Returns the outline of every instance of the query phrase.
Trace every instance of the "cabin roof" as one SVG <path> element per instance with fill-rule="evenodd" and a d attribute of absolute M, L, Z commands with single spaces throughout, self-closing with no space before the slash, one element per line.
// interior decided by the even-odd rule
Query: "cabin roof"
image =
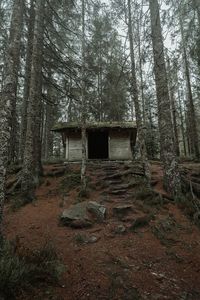
<path fill-rule="evenodd" d="M 111 128 L 131 129 L 136 128 L 136 123 L 131 121 L 132 122 L 90 122 L 86 123 L 86 129 Z M 80 129 L 81 127 L 81 123 L 77 122 L 60 122 L 53 127 L 52 131 L 58 132 L 63 131 L 69 129 Z"/>

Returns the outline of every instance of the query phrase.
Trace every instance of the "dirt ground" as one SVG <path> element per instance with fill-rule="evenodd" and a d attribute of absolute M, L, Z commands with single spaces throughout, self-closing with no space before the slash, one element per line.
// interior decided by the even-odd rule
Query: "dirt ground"
<path fill-rule="evenodd" d="M 26 296 L 26 299 L 95 300 L 99 300 L 170 299 L 178 299 L 182 300 L 193 299 L 200 299 L 200 230 L 184 214 L 174 202 L 162 201 L 160 205 L 151 205 L 134 196 L 135 191 L 133 186 L 126 194 L 115 195 L 109 194 L 108 189 L 102 182 L 105 173 L 103 167 L 93 165 L 88 168 L 89 185 L 90 187 L 89 200 L 100 202 L 107 208 L 107 215 L 104 222 L 94 224 L 92 228 L 84 229 L 76 229 L 60 226 L 59 217 L 63 210 L 76 202 L 78 192 L 76 187 L 67 192 L 63 187 L 63 176 L 49 176 L 51 170 L 60 166 L 45 166 L 46 175 L 43 183 L 37 191 L 37 201 L 27 205 L 14 212 L 10 210 L 10 205 L 6 206 L 4 226 L 6 237 L 11 240 L 17 236 L 23 246 L 34 249 L 38 247 L 46 240 L 51 240 L 57 250 L 59 257 L 66 266 L 66 270 L 61 281 L 60 286 L 47 288 L 37 291 L 36 295 Z M 162 170 L 159 164 L 153 163 L 152 170 L 154 185 L 156 190 L 164 193 L 162 185 Z M 113 215 L 113 207 L 124 204 L 131 204 L 132 208 L 123 219 Z M 140 226 L 134 230 L 130 230 L 131 225 L 137 219 L 145 216 L 150 213 L 152 217 L 148 223 Z M 73 172 L 79 169 L 78 165 L 66 166 L 66 172 Z M 95 237 L 95 243 L 84 243 L 82 237 Z"/>

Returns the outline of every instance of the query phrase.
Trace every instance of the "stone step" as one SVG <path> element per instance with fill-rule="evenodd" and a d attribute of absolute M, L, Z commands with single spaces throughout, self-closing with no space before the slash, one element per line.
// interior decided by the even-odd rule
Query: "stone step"
<path fill-rule="evenodd" d="M 131 186 L 131 184 L 127 183 L 129 184 L 125 184 L 121 183 L 123 184 L 116 185 L 111 188 L 114 190 L 126 190 L 130 188 Z"/>
<path fill-rule="evenodd" d="M 120 190 L 116 190 L 108 191 L 109 194 L 114 195 L 125 195 L 127 191 L 124 189 Z"/>

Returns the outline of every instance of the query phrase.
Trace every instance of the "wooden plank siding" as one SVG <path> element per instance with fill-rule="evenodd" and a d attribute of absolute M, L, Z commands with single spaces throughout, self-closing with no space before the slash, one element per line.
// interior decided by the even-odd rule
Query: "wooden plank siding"
<path fill-rule="evenodd" d="M 81 133 L 71 133 L 69 136 L 69 144 L 68 157 L 69 161 L 74 161 L 81 160 L 82 154 L 82 148 Z"/>
<path fill-rule="evenodd" d="M 130 160 L 132 159 L 132 155 L 130 137 L 130 132 L 128 131 L 117 131 L 111 130 L 109 134 L 109 159 L 112 160 Z"/>

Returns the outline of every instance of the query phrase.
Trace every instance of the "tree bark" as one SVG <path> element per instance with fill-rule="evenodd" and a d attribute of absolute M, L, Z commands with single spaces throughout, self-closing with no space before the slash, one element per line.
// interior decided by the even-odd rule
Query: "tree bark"
<path fill-rule="evenodd" d="M 200 157 L 199 145 L 198 140 L 198 133 L 197 128 L 195 111 L 193 97 L 191 84 L 190 75 L 189 64 L 187 56 L 185 41 L 184 34 L 183 24 L 182 19 L 180 14 L 179 21 L 180 19 L 180 24 L 182 43 L 183 59 L 185 67 L 185 75 L 187 88 L 188 110 L 188 117 L 189 124 L 188 122 L 189 128 L 189 140 L 190 142 L 191 154 L 194 155 L 198 160 Z"/>
<path fill-rule="evenodd" d="M 30 88 L 31 72 L 32 57 L 33 49 L 34 28 L 35 20 L 35 0 L 31 0 L 30 9 L 29 21 L 28 26 L 28 33 L 27 40 L 26 55 L 25 76 L 24 86 L 23 99 L 21 113 L 21 122 L 20 135 L 19 152 L 19 156 L 22 161 L 23 159 L 24 151 L 26 135 L 27 123 L 27 112 L 29 93 Z"/>
<path fill-rule="evenodd" d="M 21 19 L 19 23 L 19 17 L 22 17 L 24 1 L 22 0 L 15 0 L 13 8 L 12 18 L 10 30 L 10 37 L 9 44 L 6 57 L 5 66 L 5 79 L 3 87 L 0 96 L 0 237 L 2 237 L 2 228 L 3 212 L 5 197 L 5 186 L 6 172 L 8 161 L 9 156 L 8 154 L 9 144 L 11 137 L 13 125 L 12 119 L 15 113 L 16 101 L 18 82 L 18 74 L 20 58 L 21 32 L 20 28 L 16 29 L 20 22 L 20 27 L 22 20 Z"/>
<path fill-rule="evenodd" d="M 82 146 L 82 156 L 81 175 L 81 187 L 83 194 L 86 190 L 86 160 L 87 156 L 86 148 L 87 144 L 86 133 L 86 113 L 85 84 L 85 0 L 82 0 L 82 79 L 81 94 L 82 98 L 81 109 L 81 126 Z"/>
<path fill-rule="evenodd" d="M 43 143 L 44 147 L 44 156 L 45 160 L 47 160 L 53 156 L 53 134 L 51 131 L 52 127 L 53 129 L 54 121 L 54 113 L 53 96 L 53 87 L 51 83 L 52 78 L 52 74 L 50 69 L 49 71 L 48 77 L 49 79 L 49 83 L 47 89 L 47 98 L 48 102 L 46 103 L 45 110 L 45 125 L 44 123 L 45 130 L 44 128 L 45 135 Z"/>
<path fill-rule="evenodd" d="M 171 66 L 169 56 L 167 59 L 168 70 L 169 86 L 169 93 L 171 105 L 172 117 L 173 128 L 174 142 L 175 152 L 178 157 L 180 156 L 179 141 L 178 131 L 177 122 L 177 113 L 176 108 L 175 91 L 175 86 L 172 74 Z"/>
<path fill-rule="evenodd" d="M 181 125 L 181 131 L 183 142 L 184 155 L 186 158 L 187 154 L 186 143 L 185 134 L 184 119 L 183 111 L 182 106 L 181 100 L 180 89 L 178 85 L 178 98 L 179 110 Z M 177 81 L 178 83 L 178 79 L 177 77 Z"/>
<path fill-rule="evenodd" d="M 138 89 L 136 75 L 135 59 L 134 50 L 133 36 L 132 23 L 131 0 L 128 0 L 128 30 L 130 47 L 131 65 L 131 72 L 132 78 L 131 76 L 132 82 L 132 90 L 135 109 L 136 116 L 136 120 L 138 135 L 138 139 L 139 149 L 145 173 L 145 175 L 150 185 L 151 174 L 150 171 L 149 163 L 147 158 L 147 154 L 145 142 L 145 134 L 143 125 L 141 109 L 138 94 Z"/>
<path fill-rule="evenodd" d="M 23 25 L 24 2 L 24 0 L 17 0 L 19 1 L 15 1 L 13 7 L 13 11 L 11 20 L 10 35 L 9 42 L 10 46 L 9 49 L 11 58 L 12 56 L 13 66 L 13 72 L 15 75 L 14 77 L 13 88 L 15 92 L 15 95 L 12 102 L 12 109 L 10 123 L 11 121 L 11 130 L 9 148 L 9 162 L 13 162 L 17 157 L 16 153 L 17 137 L 17 114 L 16 110 L 17 100 L 18 75 L 18 74 L 20 67 L 20 59 L 21 45 L 21 41 Z"/>
<path fill-rule="evenodd" d="M 195 9 L 197 13 L 197 15 L 199 26 L 200 28 L 200 0 L 193 0 L 193 4 Z"/>
<path fill-rule="evenodd" d="M 41 116 L 41 109 L 42 87 L 42 74 L 43 56 L 44 24 L 45 4 L 45 0 L 36 0 L 36 20 L 34 33 L 33 50 L 32 61 L 31 76 L 29 96 L 29 100 L 27 114 L 27 124 L 26 139 L 24 153 L 24 158 L 22 172 L 22 181 L 21 186 L 22 192 L 27 199 L 28 200 L 33 200 L 35 195 L 35 189 L 39 183 L 39 177 L 41 170 L 41 136 L 40 132 Z"/>
<path fill-rule="evenodd" d="M 172 136 L 173 129 L 171 117 L 170 103 L 167 77 L 165 61 L 164 54 L 164 49 L 161 26 L 160 19 L 160 14 L 158 2 L 157 0 L 149 0 L 150 7 L 151 23 L 152 39 L 154 59 L 154 67 L 156 87 L 158 107 L 158 115 L 159 127 L 160 139 L 161 159 L 163 163 L 164 171 L 164 185 L 167 191 L 173 194 L 173 196 L 178 196 L 181 191 L 181 183 L 177 160 L 174 147 L 173 140 L 173 134 Z"/>

